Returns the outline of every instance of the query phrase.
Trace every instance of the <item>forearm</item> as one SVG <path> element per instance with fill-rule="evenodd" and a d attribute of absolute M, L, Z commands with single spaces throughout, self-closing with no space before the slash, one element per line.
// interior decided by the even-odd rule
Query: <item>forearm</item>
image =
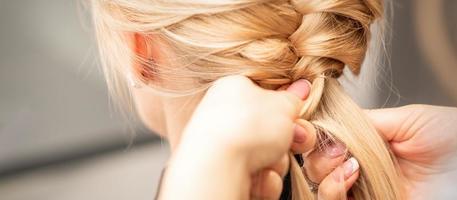
<path fill-rule="evenodd" d="M 219 149 L 207 147 L 208 144 L 195 144 L 191 145 L 183 144 L 177 151 L 171 161 L 164 178 L 159 198 L 161 200 L 179 200 L 183 199 L 194 200 L 211 200 L 215 199 L 226 200 L 243 199 L 249 197 L 249 174 L 246 168 L 245 162 L 240 158 L 225 152 L 223 152 Z"/>

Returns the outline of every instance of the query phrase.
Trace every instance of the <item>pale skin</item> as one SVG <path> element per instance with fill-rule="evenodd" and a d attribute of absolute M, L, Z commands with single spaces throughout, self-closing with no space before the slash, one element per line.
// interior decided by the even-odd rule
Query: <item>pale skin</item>
<path fill-rule="evenodd" d="M 287 173 L 289 160 L 287 154 L 290 149 L 298 153 L 309 151 L 314 146 L 315 138 L 314 131 L 309 123 L 304 120 L 298 120 L 298 114 L 309 92 L 309 82 L 304 80 L 298 81 L 289 86 L 286 91 L 271 91 L 260 88 L 247 78 L 240 76 L 232 76 L 219 79 L 208 91 L 198 105 L 184 128 L 180 138 L 179 144 L 175 144 L 172 159 L 169 165 L 161 194 L 161 199 L 212 199 L 216 196 L 220 199 L 247 199 L 251 198 L 272 199 L 278 199 L 282 188 L 282 179 Z M 319 192 L 320 199 L 340 199 L 341 194 L 345 194 L 358 177 L 358 169 L 353 169 L 349 160 L 339 166 L 322 181 Z"/>
<path fill-rule="evenodd" d="M 368 115 L 377 129 L 390 144 L 392 150 L 398 159 L 401 170 L 407 180 L 406 185 L 409 191 L 411 199 L 421 199 L 425 196 L 423 195 L 435 191 L 429 191 L 426 186 L 428 181 L 434 176 L 447 171 L 455 167 L 449 165 L 450 161 L 454 160 L 457 155 L 457 108 L 426 105 L 410 105 L 402 107 L 366 111 Z"/>
<path fill-rule="evenodd" d="M 297 120 L 300 106 L 309 93 L 309 85 L 305 80 L 293 84 L 285 91 L 269 91 L 260 88 L 245 77 L 236 76 L 217 81 L 207 93 L 190 97 L 171 98 L 157 95 L 143 89 L 133 89 L 133 94 L 138 112 L 145 124 L 151 129 L 168 139 L 172 150 L 172 157 L 165 177 L 164 186 L 161 192 L 161 199 L 212 199 L 216 196 L 220 199 L 277 199 L 282 189 L 282 179 L 287 172 L 289 162 L 287 152 L 303 153 L 311 150 L 315 142 L 315 130 L 306 120 Z M 442 161 L 457 151 L 457 112 L 455 108 L 414 105 L 405 107 L 372 111 L 367 111 L 375 126 L 386 140 L 390 142 L 393 151 L 400 161 L 400 167 L 406 178 L 412 195 L 417 194 L 416 189 L 435 174 L 441 172 Z M 358 177 L 358 170 L 345 170 L 349 163 L 344 158 L 345 147 L 335 143 L 327 151 L 310 153 L 306 158 L 306 163 L 313 164 L 304 166 L 311 180 L 320 184 L 318 195 L 321 200 L 341 199 Z M 132 40 L 138 53 L 145 56 L 144 52 L 155 52 L 142 49 L 137 40 Z"/>
<path fill-rule="evenodd" d="M 196 118 L 191 116 L 197 106 L 206 97 L 202 94 L 177 98 L 160 96 L 143 89 L 132 88 L 134 100 L 139 114 L 145 125 L 168 140 L 172 151 L 172 159 L 180 155 L 178 149 L 184 141 L 193 140 L 189 146 L 198 147 L 199 141 L 205 141 L 193 136 L 186 140 L 182 139 L 184 132 L 194 132 L 192 131 L 184 131 L 190 120 Z M 291 150 L 296 153 L 303 153 L 310 150 L 315 145 L 315 131 L 311 124 L 304 120 L 297 120 L 296 132 L 300 133 L 294 135 L 294 140 L 280 158 L 272 164 L 250 171 L 248 179 L 243 178 L 243 184 L 252 183 L 244 187 L 249 189 L 248 196 L 253 198 L 270 199 L 278 199 L 282 189 L 282 179 L 287 172 L 289 161 L 285 153 Z M 338 166 L 345 167 L 342 154 L 337 162 L 332 162 L 332 169 L 321 173 L 329 177 L 319 188 L 321 199 L 339 199 L 350 187 L 358 177 L 358 170 L 346 170 L 340 169 L 336 170 Z M 215 102 L 223 102 L 233 107 L 228 111 L 245 111 L 265 117 L 277 115 L 277 113 L 268 114 L 263 111 L 272 112 L 270 108 L 278 107 L 275 102 L 258 109 L 263 112 L 255 112 L 255 106 L 259 105 L 257 99 L 270 99 L 265 97 L 270 95 L 258 95 L 255 100 L 248 103 L 242 102 L 245 108 L 241 109 L 241 104 L 234 104 L 235 101 L 220 97 Z M 163 48 L 154 44 L 147 46 L 140 35 L 132 34 L 131 47 L 136 51 L 138 55 L 147 58 L 151 58 L 158 62 L 166 63 L 157 52 L 156 48 Z M 239 151 L 229 148 L 220 148 L 214 151 L 214 149 L 198 152 L 218 152 L 218 160 L 211 160 L 211 163 L 217 163 L 219 167 L 211 170 L 204 170 L 205 174 L 198 174 L 204 177 L 218 177 L 217 175 L 211 176 L 210 171 L 221 173 L 220 164 L 225 163 L 236 163 L 240 161 L 230 161 L 231 158 L 224 158 L 222 163 L 217 162 L 226 152 Z M 244 85 L 238 88 L 236 96 L 248 96 L 255 90 L 267 94 L 272 92 L 260 88 L 250 81 L 242 81 Z M 299 102 L 303 100 L 309 95 L 309 83 L 301 80 L 299 86 L 292 86 L 288 89 L 295 92 Z M 238 127 L 244 127 L 238 122 L 223 130 L 231 134 L 245 135 L 259 132 L 260 130 L 245 132 L 231 130 Z M 217 116 L 207 117 L 211 119 L 225 119 L 224 124 L 227 124 L 226 117 L 240 118 L 241 112 L 230 115 L 226 112 L 218 112 Z M 213 122 L 207 120 L 201 120 L 200 124 L 194 127 L 206 127 Z M 267 127 L 263 124 L 275 124 L 267 122 L 262 124 L 265 130 L 275 130 L 275 127 Z M 188 171 L 185 176 L 189 180 L 195 180 L 188 175 L 197 173 Z M 275 144 L 264 145 L 265 148 L 273 148 L 277 144 L 275 140 Z M 216 187 L 226 189 L 223 191 L 230 191 L 228 185 Z M 190 166 L 174 164 L 186 169 L 191 169 Z M 199 157 L 196 151 L 189 157 L 194 158 Z M 250 139 L 256 141 L 264 136 L 257 136 Z M 170 193 L 186 196 L 184 192 L 174 193 L 170 190 Z M 223 84 L 233 87 L 237 86 L 236 81 L 232 84 Z M 203 171 L 205 167 L 197 166 L 198 171 Z M 204 185 L 198 186 L 209 194 Z M 287 141 L 287 137 L 281 137 L 277 140 Z M 199 133 L 207 136 L 214 135 L 211 133 Z M 258 151 L 267 156 L 268 151 Z M 296 107 L 297 115 L 302 106 Z M 253 128 L 255 124 L 251 124 L 245 128 Z M 330 176 L 331 171 L 335 171 L 336 175 Z M 191 148 L 188 152 L 194 152 L 196 148 Z M 344 175 L 346 171 L 351 171 L 350 175 Z M 281 130 L 275 133 L 285 135 Z M 284 90 L 288 86 L 284 86 L 279 90 Z M 210 113 L 210 111 L 201 111 L 201 113 Z M 210 188 L 214 188 L 215 184 L 210 184 Z M 339 190 L 334 189 L 338 183 Z M 220 84 L 227 81 L 216 81 Z M 235 178 L 237 176 L 231 176 L 227 179 Z M 275 121 L 274 117 L 268 120 Z M 217 91 L 214 87 L 211 91 Z M 220 176 L 218 180 L 224 180 Z M 238 185 L 237 191 L 241 191 Z M 210 195 L 208 199 L 214 199 Z M 217 94 L 224 94 L 222 91 Z M 235 78 L 230 80 L 240 80 Z M 241 141 L 251 141 L 245 139 Z M 195 189 L 191 192 L 199 191 Z M 219 139 L 223 141 L 224 137 Z M 341 176 L 344 181 L 340 180 Z"/>

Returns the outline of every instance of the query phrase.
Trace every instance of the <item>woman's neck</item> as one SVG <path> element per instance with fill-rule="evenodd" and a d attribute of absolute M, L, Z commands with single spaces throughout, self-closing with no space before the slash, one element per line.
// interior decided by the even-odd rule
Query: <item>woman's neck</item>
<path fill-rule="evenodd" d="M 189 96 L 176 98 L 172 98 L 166 99 L 164 104 L 165 122 L 167 133 L 166 133 L 168 141 L 169 142 L 172 154 L 176 149 L 179 145 L 181 138 L 183 132 L 196 107 L 200 101 L 203 95 L 195 95 Z"/>

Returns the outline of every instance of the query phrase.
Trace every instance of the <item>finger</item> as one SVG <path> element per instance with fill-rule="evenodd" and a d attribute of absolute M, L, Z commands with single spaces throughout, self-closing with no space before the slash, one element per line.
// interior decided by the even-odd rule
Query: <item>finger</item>
<path fill-rule="evenodd" d="M 340 142 L 336 141 L 331 143 L 326 146 L 321 150 L 316 150 L 310 153 L 308 156 L 304 157 L 304 168 L 308 178 L 313 182 L 319 183 L 338 166 L 341 165 L 346 157 L 346 153 L 347 151 L 345 146 Z"/>
<path fill-rule="evenodd" d="M 289 157 L 286 153 L 281 159 L 281 160 L 276 163 L 268 168 L 269 169 L 274 171 L 280 175 L 282 179 L 287 174 L 289 167 Z"/>
<path fill-rule="evenodd" d="M 307 80 L 305 79 L 301 79 L 297 81 L 296 81 L 289 86 L 286 90 L 287 91 L 296 95 L 299 99 L 304 100 L 308 97 L 310 90 L 311 83 Z"/>
<path fill-rule="evenodd" d="M 282 189 L 282 179 L 280 175 L 274 171 L 272 170 L 262 170 L 254 179 L 251 189 L 251 196 L 255 199 L 279 199 Z"/>
<path fill-rule="evenodd" d="M 297 118 L 303 104 L 303 102 L 309 95 L 311 85 L 310 82 L 304 79 L 301 79 L 291 84 L 286 90 L 287 91 L 274 91 L 274 95 L 278 98 L 274 98 L 272 103 L 278 107 L 278 105 L 282 105 L 286 106 L 285 108 L 281 108 L 281 110 L 283 110 L 294 120 Z M 281 95 L 276 95 L 278 94 L 283 94 Z M 282 102 L 286 102 L 287 103 L 282 103 Z"/>
<path fill-rule="evenodd" d="M 294 129 L 294 139 L 292 144 L 291 149 L 295 154 L 302 154 L 311 151 L 315 146 L 317 138 L 316 134 L 316 130 L 313 125 L 309 122 L 303 119 L 299 119 L 295 121 L 296 125 Z"/>
<path fill-rule="evenodd" d="M 375 127 L 382 135 L 387 141 L 398 142 L 402 142 L 410 139 L 411 135 L 404 134 L 410 132 L 406 129 L 413 127 L 412 124 L 414 124 L 420 115 L 420 113 L 424 110 L 423 106 L 419 105 L 411 105 L 395 108 L 377 109 L 369 110 L 365 110 L 365 112 L 368 116 Z"/>
<path fill-rule="evenodd" d="M 347 199 L 347 193 L 349 189 L 350 189 L 357 179 L 359 175 L 359 164 L 355 158 L 349 158 L 345 163 L 338 167 L 334 170 L 323 180 L 319 186 L 318 193 L 318 200 L 343 200 Z"/>
<path fill-rule="evenodd" d="M 345 188 L 346 192 L 351 188 L 356 181 L 359 176 L 359 169 L 360 167 L 358 161 L 354 158 L 353 157 L 349 159 L 342 165 L 342 167 L 344 171 L 344 178 Z"/>

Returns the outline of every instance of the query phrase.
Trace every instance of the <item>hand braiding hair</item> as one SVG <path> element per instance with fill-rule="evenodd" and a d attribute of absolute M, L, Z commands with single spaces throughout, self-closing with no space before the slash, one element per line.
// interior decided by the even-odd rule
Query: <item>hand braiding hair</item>
<path fill-rule="evenodd" d="M 350 154 L 360 162 L 360 176 L 352 190 L 355 199 L 395 200 L 403 198 L 401 187 L 401 175 L 396 171 L 397 164 L 386 144 L 371 125 L 361 110 L 345 93 L 336 79 L 342 75 L 345 65 L 356 75 L 360 72 L 370 38 L 370 24 L 383 17 L 383 0 L 219 0 L 215 1 L 189 0 L 92 0 L 96 12 L 94 17 L 98 35 L 100 52 L 109 81 L 115 82 L 121 79 L 132 62 L 143 62 L 142 68 L 136 70 L 144 82 L 155 82 L 155 89 L 176 93 L 186 93 L 194 90 L 207 88 L 216 80 L 224 76 L 238 74 L 246 75 L 264 88 L 274 89 L 302 78 L 312 81 L 311 93 L 301 112 L 301 117 L 324 130 L 328 138 L 340 141 L 346 145 Z M 161 50 L 158 54 L 163 62 L 151 61 L 124 49 L 129 49 L 124 35 L 129 32 L 144 35 L 148 46 L 159 45 Z M 291 173 L 292 200 L 315 199 L 314 195 L 308 188 L 301 168 L 292 158 Z M 115 90 L 122 84 L 112 84 Z"/>

